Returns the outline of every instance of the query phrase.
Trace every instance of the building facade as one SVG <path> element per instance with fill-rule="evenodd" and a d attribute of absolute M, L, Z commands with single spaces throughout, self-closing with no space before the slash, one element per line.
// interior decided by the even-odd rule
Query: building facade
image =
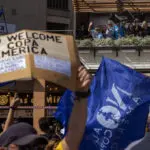
<path fill-rule="evenodd" d="M 11 1 L 9 0 L 0 0 L 0 5 L 4 8 L 5 12 L 6 20 L 7 23 L 16 25 L 16 30 L 26 29 L 41 30 L 71 30 L 72 28 L 72 2 L 69 0 L 28 0 L 24 1 L 16 0 Z M 3 22 L 3 17 L 1 17 L 1 22 Z"/>
<path fill-rule="evenodd" d="M 0 7 L 4 9 L 5 14 L 0 16 L 0 35 L 1 31 L 5 25 L 4 16 L 5 15 L 7 26 L 8 28 L 8 24 L 11 25 L 10 28 L 15 26 L 15 30 L 10 32 L 13 32 L 24 29 L 38 30 L 42 30 L 52 32 L 67 33 L 63 30 L 73 30 L 72 23 L 72 1 L 68 0 L 24 0 L 26 1 L 20 0 L 0 0 Z M 31 123 L 34 122 L 38 123 L 38 118 L 35 117 L 36 121 L 32 121 L 36 113 L 33 104 L 36 99 L 33 99 L 34 91 L 33 81 L 17 81 L 14 86 L 10 88 L 6 87 L 1 88 L 0 93 L 0 108 L 1 106 L 0 115 L 0 123 L 6 120 L 10 103 L 14 96 L 15 91 L 16 93 L 17 91 L 21 100 L 21 108 L 18 109 L 15 114 L 15 118 L 19 118 L 27 121 Z M 55 85 L 47 82 L 44 84 L 46 88 L 42 98 L 44 99 L 43 104 L 52 108 L 50 109 L 45 109 L 44 116 L 51 116 L 56 109 L 57 103 L 59 102 L 60 96 L 64 93 L 64 89 Z M 22 86 L 23 91 L 19 91 Z M 73 32 L 68 32 L 71 33 Z M 20 84 L 22 85 L 17 85 Z"/>
<path fill-rule="evenodd" d="M 66 32 L 72 33 L 71 32 L 73 29 L 73 14 L 72 1 L 70 0 L 47 0 L 47 29 L 50 30 L 70 30 Z"/>

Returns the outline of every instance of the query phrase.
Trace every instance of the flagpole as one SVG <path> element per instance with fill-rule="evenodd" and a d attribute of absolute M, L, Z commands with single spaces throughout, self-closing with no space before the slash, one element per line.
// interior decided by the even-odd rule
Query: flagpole
<path fill-rule="evenodd" d="M 4 8 L 2 6 L 3 12 L 4 10 L 3 17 L 6 29 L 6 32 L 8 35 L 8 31 L 6 19 Z"/>

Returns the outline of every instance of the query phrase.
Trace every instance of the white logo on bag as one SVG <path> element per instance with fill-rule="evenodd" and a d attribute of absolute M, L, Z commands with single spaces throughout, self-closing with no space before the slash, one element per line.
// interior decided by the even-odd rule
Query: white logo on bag
<path fill-rule="evenodd" d="M 97 120 L 100 124 L 106 128 L 110 129 L 114 129 L 118 127 L 120 118 L 121 118 L 121 115 L 120 110 L 125 111 L 127 110 L 127 106 L 124 103 L 118 91 L 119 91 L 126 95 L 127 96 L 131 96 L 132 94 L 118 87 L 113 84 L 113 85 L 111 90 L 113 95 L 115 99 L 111 99 L 110 97 L 107 97 L 106 101 L 111 103 L 112 104 L 114 105 L 107 104 L 109 105 L 104 106 L 101 108 L 100 109 L 97 114 Z"/>

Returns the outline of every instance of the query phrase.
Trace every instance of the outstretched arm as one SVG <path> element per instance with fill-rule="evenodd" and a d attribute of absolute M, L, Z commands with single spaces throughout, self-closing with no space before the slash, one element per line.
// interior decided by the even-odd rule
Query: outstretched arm
<path fill-rule="evenodd" d="M 70 121 L 69 119 L 68 131 L 65 138 L 63 139 L 62 144 L 63 150 L 78 150 L 78 148 L 82 139 L 85 129 L 86 122 L 87 116 L 87 98 L 85 97 L 85 93 L 89 94 L 88 93 L 89 85 L 90 85 L 91 79 L 90 75 L 82 65 L 78 70 L 78 88 L 81 93 L 82 93 L 78 98 L 77 96 L 77 100 L 75 100 L 74 106 L 71 114 Z"/>
<path fill-rule="evenodd" d="M 93 22 L 90 22 L 88 28 L 88 32 L 91 32 L 93 24 Z"/>
<path fill-rule="evenodd" d="M 18 106 L 20 103 L 20 101 L 16 94 L 15 95 L 13 101 L 11 102 L 8 114 L 4 127 L 3 131 L 4 133 L 13 122 L 14 118 L 14 114 L 15 110 Z"/>

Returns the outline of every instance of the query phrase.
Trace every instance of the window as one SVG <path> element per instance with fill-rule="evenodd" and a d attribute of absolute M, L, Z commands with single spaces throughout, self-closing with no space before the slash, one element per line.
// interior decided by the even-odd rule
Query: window
<path fill-rule="evenodd" d="M 50 33 L 51 32 L 63 34 L 69 34 L 67 30 L 68 30 L 68 25 L 67 24 L 55 23 L 47 22 L 47 29 Z"/>
<path fill-rule="evenodd" d="M 13 16 L 17 15 L 17 13 L 16 9 L 12 9 L 11 12 L 12 10 L 12 14 Z"/>
<path fill-rule="evenodd" d="M 47 7 L 51 9 L 59 9 L 68 10 L 68 0 L 47 0 Z"/>

